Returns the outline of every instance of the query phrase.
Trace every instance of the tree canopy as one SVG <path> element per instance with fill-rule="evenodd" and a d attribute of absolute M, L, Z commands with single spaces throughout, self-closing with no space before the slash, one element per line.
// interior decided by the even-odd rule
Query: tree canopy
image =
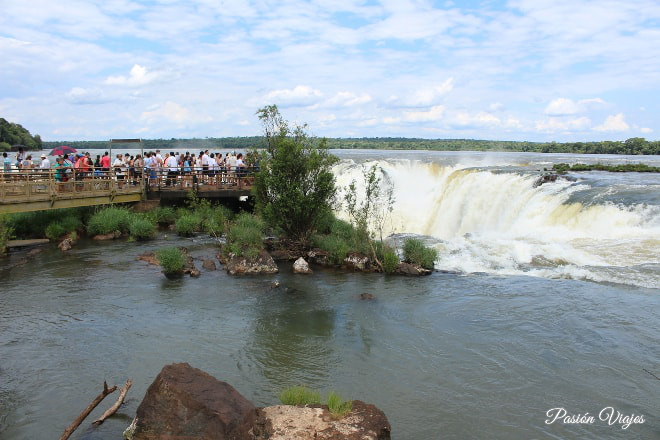
<path fill-rule="evenodd" d="M 280 114 L 277 106 L 271 105 L 258 110 L 257 114 L 264 128 L 267 150 L 263 155 L 253 188 L 257 210 L 269 224 L 282 232 L 286 237 L 305 244 L 322 219 L 329 214 L 336 194 L 335 178 L 331 170 L 332 165 L 339 159 L 329 153 L 325 139 L 318 139 L 308 134 L 305 126 L 291 126 Z"/>
<path fill-rule="evenodd" d="M 10 122 L 3 118 L 0 118 L 0 151 L 9 150 L 12 146 L 19 145 L 24 146 L 26 150 L 34 150 L 42 148 L 42 142 L 39 135 L 32 136 L 29 131 L 19 124 Z"/>

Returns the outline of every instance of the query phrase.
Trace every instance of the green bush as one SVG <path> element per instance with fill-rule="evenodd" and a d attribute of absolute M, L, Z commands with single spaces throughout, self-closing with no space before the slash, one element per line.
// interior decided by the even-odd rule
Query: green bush
<path fill-rule="evenodd" d="M 76 208 L 29 212 L 13 214 L 7 217 L 7 225 L 12 228 L 14 236 L 21 239 L 34 238 L 43 238 L 46 234 L 46 228 L 52 223 L 59 221 L 64 218 L 72 217 L 78 219 L 81 225 L 93 212 L 93 208 L 85 207 L 83 208 Z"/>
<path fill-rule="evenodd" d="M 226 223 L 231 216 L 231 211 L 222 206 L 216 206 L 209 210 L 205 216 L 199 216 L 204 219 L 202 226 L 204 231 L 209 234 L 217 236 L 222 235 L 225 231 Z"/>
<path fill-rule="evenodd" d="M 227 234 L 227 242 L 226 247 L 228 252 L 251 259 L 255 259 L 263 248 L 263 234 L 264 224 L 262 220 L 255 216 L 247 213 L 242 213 L 236 217 L 235 222 L 230 228 Z"/>
<path fill-rule="evenodd" d="M 74 231 L 76 231 L 82 227 L 82 223 L 80 219 L 76 217 L 72 216 L 68 216 L 58 220 L 57 220 L 49 224 L 45 231 L 46 237 L 52 240 L 56 240 Z"/>
<path fill-rule="evenodd" d="M 382 261 L 383 269 L 385 273 L 391 273 L 395 272 L 400 262 L 399 258 L 397 254 L 394 250 L 387 246 L 385 246 L 383 250 L 382 257 Z"/>
<path fill-rule="evenodd" d="M 128 229 L 129 233 L 131 239 L 140 241 L 143 240 L 148 240 L 154 238 L 156 234 L 156 228 L 155 224 L 148 219 L 144 217 L 140 216 L 136 216 L 131 219 L 129 223 Z"/>
<path fill-rule="evenodd" d="M 328 394 L 327 403 L 330 412 L 334 415 L 338 417 L 342 417 L 351 411 L 352 407 L 352 401 L 344 401 L 338 394 L 332 391 Z"/>
<path fill-rule="evenodd" d="M 8 222 L 5 216 L 0 215 L 0 255 L 5 255 L 7 251 L 7 243 L 11 237 L 12 231 L 11 227 L 8 224 Z"/>
<path fill-rule="evenodd" d="M 434 263 L 437 257 L 437 249 L 426 247 L 420 239 L 409 238 L 404 243 L 403 250 L 404 260 L 410 263 L 419 265 L 426 269 L 432 270 L 434 267 Z"/>
<path fill-rule="evenodd" d="M 125 208 L 112 206 L 98 211 L 89 219 L 87 227 L 88 233 L 92 235 L 108 234 L 117 231 L 124 233 L 128 232 L 129 223 L 131 218 L 131 213 Z"/>
<path fill-rule="evenodd" d="M 175 223 L 177 219 L 177 214 L 173 207 L 161 207 L 159 206 L 153 210 L 148 213 L 151 218 L 159 225 L 170 225 Z"/>
<path fill-rule="evenodd" d="M 294 386 L 284 390 L 279 394 L 279 398 L 282 404 L 287 405 L 297 405 L 320 404 L 321 400 L 320 393 L 304 386 Z"/>
<path fill-rule="evenodd" d="M 350 241 L 336 235 L 316 235 L 312 237 L 312 242 L 313 246 L 317 247 L 327 252 L 328 252 L 330 259 L 333 264 L 342 264 L 344 260 L 347 256 L 351 249 Z"/>
<path fill-rule="evenodd" d="M 189 237 L 200 231 L 201 227 L 202 221 L 200 217 L 192 213 L 186 213 L 178 218 L 175 224 L 175 230 L 179 236 Z"/>
<path fill-rule="evenodd" d="M 185 266 L 185 257 L 183 253 L 179 248 L 173 247 L 160 248 L 156 253 L 156 257 L 161 265 L 165 274 L 182 274 Z"/>

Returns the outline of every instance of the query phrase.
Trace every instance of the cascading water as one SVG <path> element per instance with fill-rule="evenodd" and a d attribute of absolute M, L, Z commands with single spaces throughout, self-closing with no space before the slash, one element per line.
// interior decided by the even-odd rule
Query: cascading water
<path fill-rule="evenodd" d="M 386 232 L 395 239 L 403 234 L 424 235 L 427 242 L 439 249 L 438 268 L 468 273 L 481 272 L 508 275 L 524 274 L 552 278 L 571 278 L 628 284 L 653 288 L 660 287 L 660 206 L 632 200 L 626 204 L 607 201 L 614 187 L 606 185 L 593 185 L 585 181 L 560 180 L 536 186 L 539 175 L 531 170 L 473 167 L 458 164 L 447 166 L 436 163 L 411 160 L 378 160 L 361 164 L 350 160 L 344 160 L 335 167 L 338 186 L 345 187 L 353 180 L 360 186 L 364 167 L 379 165 L 384 184 L 394 186 L 395 205 Z"/>

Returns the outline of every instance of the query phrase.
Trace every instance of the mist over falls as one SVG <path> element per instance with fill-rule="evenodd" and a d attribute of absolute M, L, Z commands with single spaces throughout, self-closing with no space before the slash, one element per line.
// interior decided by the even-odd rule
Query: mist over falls
<path fill-rule="evenodd" d="M 469 273 L 480 272 L 508 275 L 524 274 L 550 278 L 570 278 L 627 284 L 653 288 L 660 286 L 658 251 L 660 247 L 660 206 L 652 204 L 655 187 L 620 183 L 606 184 L 594 178 L 572 181 L 562 179 L 541 185 L 536 184 L 540 175 L 536 169 L 495 165 L 450 164 L 404 159 L 383 159 L 361 163 L 345 158 L 335 168 L 338 186 L 344 189 L 355 179 L 359 193 L 363 188 L 363 169 L 376 165 L 382 169 L 382 186 L 393 185 L 395 201 L 391 218 L 386 225 L 386 234 L 419 234 L 439 249 L 438 269 Z"/>

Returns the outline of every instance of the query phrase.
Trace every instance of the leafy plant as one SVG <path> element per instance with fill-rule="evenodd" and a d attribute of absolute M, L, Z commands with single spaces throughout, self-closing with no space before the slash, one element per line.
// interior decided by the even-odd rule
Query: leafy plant
<path fill-rule="evenodd" d="M 156 251 L 156 257 L 163 268 L 163 272 L 167 275 L 174 275 L 183 273 L 183 270 L 185 266 L 185 257 L 183 253 L 179 248 L 173 247 L 165 247 Z"/>
<path fill-rule="evenodd" d="M 434 267 L 434 263 L 437 257 L 437 250 L 433 248 L 427 247 L 424 244 L 421 240 L 413 238 L 408 238 L 404 243 L 403 248 L 404 260 L 410 263 L 419 265 L 426 269 L 432 270 Z"/>
<path fill-rule="evenodd" d="M 5 255 L 7 251 L 7 244 L 10 238 L 12 233 L 12 229 L 8 224 L 6 217 L 0 214 L 0 255 Z"/>
<path fill-rule="evenodd" d="M 112 206 L 98 211 L 90 218 L 87 227 L 88 233 L 91 235 L 108 234 L 117 231 L 124 233 L 128 231 L 129 224 L 131 217 L 131 213 L 125 208 Z"/>
<path fill-rule="evenodd" d="M 399 258 L 397 254 L 394 249 L 390 248 L 389 246 L 385 246 L 382 255 L 382 259 L 383 269 L 385 273 L 391 273 L 395 272 L 400 262 Z"/>
<path fill-rule="evenodd" d="M 187 237 L 193 236 L 195 233 L 200 231 L 202 222 L 201 218 L 197 215 L 192 213 L 188 213 L 183 215 L 178 218 L 175 224 L 175 229 L 178 235 L 182 236 Z"/>
<path fill-rule="evenodd" d="M 263 248 L 263 235 L 264 225 L 262 220 L 255 216 L 247 213 L 242 213 L 237 216 L 234 223 L 230 228 L 227 234 L 227 242 L 226 247 L 227 251 L 238 256 L 243 256 L 249 259 L 253 259 L 257 257 L 259 253 Z"/>
<path fill-rule="evenodd" d="M 80 219 L 76 217 L 70 215 L 63 218 L 50 223 L 46 229 L 45 232 L 46 237 L 52 240 L 57 240 L 65 235 L 77 230 L 82 227 L 82 223 Z"/>
<path fill-rule="evenodd" d="M 129 233 L 131 239 L 140 241 L 152 239 L 156 234 L 156 228 L 155 224 L 148 219 L 142 216 L 136 216 L 131 219 L 129 223 L 128 229 Z"/>
<path fill-rule="evenodd" d="M 334 416 L 339 417 L 343 417 L 352 410 L 352 401 L 344 401 L 336 392 L 332 391 L 328 394 L 327 403 L 329 410 Z"/>
<path fill-rule="evenodd" d="M 282 404 L 287 405 L 297 405 L 320 404 L 321 400 L 320 392 L 312 390 L 310 388 L 303 386 L 294 386 L 286 389 L 279 394 L 279 398 Z"/>
<path fill-rule="evenodd" d="M 148 213 L 150 217 L 154 219 L 154 221 L 160 225 L 169 225 L 175 223 L 177 219 L 177 215 L 175 210 L 171 207 L 163 207 L 159 206 Z"/>

